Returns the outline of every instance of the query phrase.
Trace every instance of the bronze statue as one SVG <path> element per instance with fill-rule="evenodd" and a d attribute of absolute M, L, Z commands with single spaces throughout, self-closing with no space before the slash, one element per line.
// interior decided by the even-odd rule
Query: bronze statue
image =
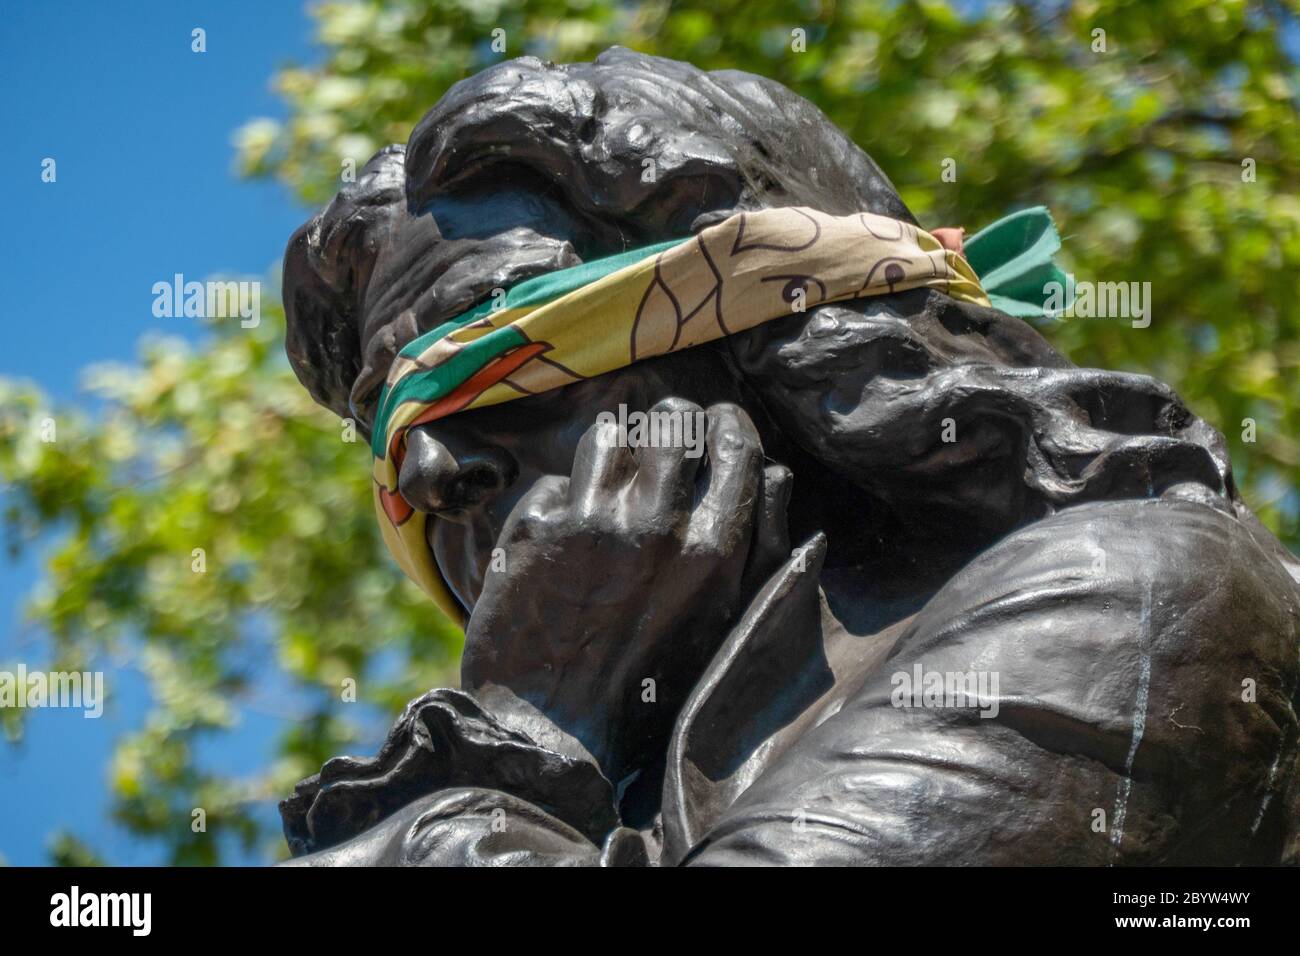
<path fill-rule="evenodd" d="M 617 368 L 536 393 L 507 377 L 521 397 L 409 424 L 385 499 L 423 519 L 421 540 L 467 629 L 460 690 L 435 690 L 410 703 L 376 758 L 335 758 L 281 805 L 287 837 L 298 864 L 550 865 L 941 864 L 1241 864 L 1297 861 L 1300 566 L 1240 500 L 1222 436 L 1150 377 L 1074 367 L 1023 320 L 931 285 L 824 302 L 805 275 L 782 293 L 813 291 L 809 307 L 677 350 Z M 316 400 L 371 432 L 403 347 L 506 289 L 638 247 L 696 235 L 739 214 L 800 206 L 818 217 L 881 216 L 916 234 L 915 221 L 882 171 L 812 105 L 778 84 L 740 71 L 713 72 L 616 48 L 587 65 L 513 59 L 455 85 L 416 127 L 407 145 L 387 147 L 289 242 L 284 283 L 290 362 Z M 611 414 L 663 412 L 704 423 L 699 444 L 630 445 L 613 440 Z"/>

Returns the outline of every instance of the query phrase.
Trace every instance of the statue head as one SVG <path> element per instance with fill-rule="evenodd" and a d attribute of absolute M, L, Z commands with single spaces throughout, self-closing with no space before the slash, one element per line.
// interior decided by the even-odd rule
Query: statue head
<path fill-rule="evenodd" d="M 883 572 L 937 580 L 1002 533 L 1068 502 L 1192 481 L 1219 492 L 1232 486 L 1221 438 L 1187 411 L 1171 390 L 1146 377 L 1075 369 L 1022 320 L 930 290 L 915 290 L 811 308 L 711 343 L 645 361 L 566 387 L 451 416 L 410 430 L 399 486 L 409 505 L 434 515 L 430 544 L 443 576 L 467 612 L 474 606 L 499 533 L 514 503 L 543 476 L 569 474 L 579 439 L 600 413 L 619 407 L 643 411 L 669 396 L 704 405 L 731 401 L 750 412 L 768 455 L 794 471 L 790 533 L 797 538 L 822 528 L 829 536 L 828 564 L 878 564 Z M 316 400 L 369 431 L 393 357 L 416 336 L 523 280 L 644 245 L 689 235 L 738 212 L 803 205 L 837 216 L 864 211 L 915 222 L 884 173 L 813 105 L 775 82 L 739 71 L 704 72 L 689 65 L 613 47 L 590 64 L 554 65 L 528 56 L 499 64 L 453 86 L 414 129 L 407 144 L 382 149 L 329 205 L 295 233 L 286 252 L 284 286 L 290 363 Z"/>

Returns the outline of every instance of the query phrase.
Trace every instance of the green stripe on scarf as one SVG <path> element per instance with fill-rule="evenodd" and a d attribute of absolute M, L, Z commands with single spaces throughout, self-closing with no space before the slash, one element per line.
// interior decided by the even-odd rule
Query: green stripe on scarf
<path fill-rule="evenodd" d="M 1019 318 L 1043 317 L 1048 296 L 1044 286 L 1054 281 L 1066 290 L 1067 276 L 1052 259 L 1062 246 L 1059 234 L 1047 208 L 1040 206 L 1019 211 L 997 221 L 965 241 L 963 254 L 980 279 L 993 307 Z"/>
<path fill-rule="evenodd" d="M 417 337 L 400 350 L 399 357 L 417 357 L 429 346 L 451 332 L 501 309 L 525 308 L 545 304 L 623 268 L 672 248 L 688 240 L 683 238 L 642 247 L 531 278 L 510 288 L 502 301 L 486 301 Z M 425 378 L 413 376 L 403 380 L 394 391 L 386 383 L 379 399 L 376 427 L 372 436 L 372 451 L 377 456 L 384 455 L 385 423 L 392 409 L 406 400 L 434 401 L 449 393 L 462 381 L 488 361 L 524 342 L 514 329 L 502 328 L 465 347 L 464 351 Z"/>
<path fill-rule="evenodd" d="M 1038 206 L 1022 210 L 1000 219 L 964 242 L 964 257 L 975 272 L 994 307 L 1019 318 L 1043 317 L 1048 296 L 1043 287 L 1049 282 L 1057 282 L 1068 292 L 1067 275 L 1052 261 L 1062 242 L 1047 207 Z M 646 246 L 528 279 L 508 289 L 503 301 L 486 301 L 418 336 L 399 351 L 399 357 L 414 358 L 441 338 L 499 310 L 524 309 L 546 304 L 628 266 L 687 242 L 685 237 Z M 372 439 L 372 452 L 378 457 L 384 456 L 388 420 L 395 408 L 407 401 L 430 403 L 442 398 L 491 360 L 524 343 L 515 329 L 500 328 L 469 344 L 440 367 L 404 378 L 394 389 L 386 384 L 381 392 Z"/>

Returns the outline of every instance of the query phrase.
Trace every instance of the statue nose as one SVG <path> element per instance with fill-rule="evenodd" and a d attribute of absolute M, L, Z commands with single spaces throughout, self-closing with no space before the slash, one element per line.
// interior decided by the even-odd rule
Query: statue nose
<path fill-rule="evenodd" d="M 514 480 L 516 469 L 513 460 L 500 449 L 461 449 L 435 438 L 422 428 L 413 428 L 406 435 L 406 452 L 398 477 L 399 494 L 415 509 L 430 514 L 459 511 L 483 504 L 507 487 Z"/>

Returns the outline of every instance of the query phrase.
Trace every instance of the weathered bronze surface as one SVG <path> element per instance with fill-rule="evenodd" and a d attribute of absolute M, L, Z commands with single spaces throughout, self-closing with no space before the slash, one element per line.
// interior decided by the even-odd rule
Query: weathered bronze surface
<path fill-rule="evenodd" d="M 822 307 L 553 392 L 446 418 L 412 432 L 400 487 L 413 506 L 437 514 L 432 547 L 468 618 L 461 689 L 434 690 L 410 704 L 375 759 L 334 759 L 282 804 L 286 835 L 299 864 L 733 865 L 738 864 L 1230 864 L 1296 861 L 1300 565 L 1258 522 L 1237 494 L 1223 437 L 1153 378 L 1074 367 L 1023 321 L 925 290 Z M 367 428 L 392 357 L 411 338 L 520 279 L 683 234 L 737 211 L 791 204 L 912 219 L 884 173 L 813 106 L 776 83 L 737 71 L 716 73 L 613 48 L 593 63 L 557 66 L 524 57 L 459 83 L 423 118 L 406 145 L 386 148 L 290 241 L 285 268 L 289 358 L 316 400 Z M 705 411 L 708 454 L 693 460 L 676 448 L 607 448 L 592 422 L 617 407 Z M 980 706 L 945 706 L 969 679 Z M 506 571 L 491 569 L 493 548 L 504 548 Z"/>

